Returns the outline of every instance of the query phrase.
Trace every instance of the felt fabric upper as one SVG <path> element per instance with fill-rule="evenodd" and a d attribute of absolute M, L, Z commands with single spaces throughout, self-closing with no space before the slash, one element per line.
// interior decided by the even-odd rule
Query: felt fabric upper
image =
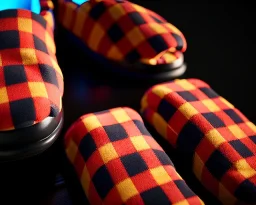
<path fill-rule="evenodd" d="M 181 205 L 194 204 L 192 205 L 204 204 L 187 185 L 176 171 L 171 160 L 146 129 L 142 120 L 138 113 L 129 108 L 116 108 L 101 112 L 88 114 L 81 117 L 74 123 L 68 131 L 65 137 L 65 141 L 66 153 L 75 170 L 77 175 L 80 180 L 85 193 L 91 204 L 95 205 L 102 204 L 110 205 L 133 204 L 159 204 L 163 205 L 172 204 Z"/>
<path fill-rule="evenodd" d="M 256 204 L 256 126 L 245 117 L 242 113 L 226 100 L 210 88 L 208 84 L 196 79 L 186 79 L 161 84 L 154 86 L 147 91 L 142 100 L 142 113 L 145 118 L 177 151 L 183 155 L 193 164 L 191 168 L 200 182 L 217 198 L 224 204 Z"/>
<path fill-rule="evenodd" d="M 91 0 L 85 3 L 80 6 L 67 0 L 59 0 L 59 6 L 58 19 L 61 25 L 83 41 L 85 45 L 91 49 L 92 51 L 105 57 L 111 60 L 130 63 L 134 63 L 139 62 L 152 65 L 171 63 L 180 57 L 182 52 L 186 51 L 186 41 L 182 33 L 174 26 L 154 12 L 125 0 L 120 1 L 114 0 Z"/>
<path fill-rule="evenodd" d="M 63 93 L 63 77 L 55 56 L 55 46 L 53 36 L 54 23 L 52 14 L 50 10 L 53 6 L 51 1 L 41 0 L 41 6 L 42 10 L 40 16 L 27 10 L 17 9 L 0 11 L 0 100 L 0 131 L 11 130 L 30 126 L 42 121 L 49 116 L 54 117 L 58 115 L 62 108 L 61 100 Z"/>

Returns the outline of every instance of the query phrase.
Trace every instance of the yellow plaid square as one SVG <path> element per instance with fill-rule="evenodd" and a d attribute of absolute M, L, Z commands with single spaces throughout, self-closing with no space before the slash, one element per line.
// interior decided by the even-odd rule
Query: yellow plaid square
<path fill-rule="evenodd" d="M 82 186 L 85 191 L 85 192 L 88 197 L 88 192 L 91 179 L 87 168 L 86 165 L 85 165 L 83 170 L 81 178 L 81 182 Z"/>
<path fill-rule="evenodd" d="M 166 26 L 170 29 L 175 33 L 181 35 L 181 31 L 178 29 L 173 25 L 169 23 L 166 23 L 165 26 Z"/>
<path fill-rule="evenodd" d="M 111 114 L 114 116 L 118 123 L 122 123 L 124 122 L 131 121 L 131 119 L 126 112 L 122 109 L 117 109 L 112 111 L 111 110 Z"/>
<path fill-rule="evenodd" d="M 220 108 L 210 99 L 205 99 L 207 100 L 202 100 L 202 102 L 211 112 L 215 112 L 220 111 Z"/>
<path fill-rule="evenodd" d="M 43 17 L 44 17 L 44 18 L 48 23 L 49 27 L 53 28 L 54 26 L 54 22 L 55 24 L 54 19 L 52 12 L 48 11 L 47 11 Z"/>
<path fill-rule="evenodd" d="M 173 204 L 174 205 L 190 205 L 190 203 L 187 203 L 189 202 L 185 199 L 186 200 L 183 200 Z"/>
<path fill-rule="evenodd" d="M 176 81 L 175 79 L 175 83 L 182 87 L 183 89 L 188 91 L 191 90 L 196 90 L 196 87 L 192 84 L 186 80 L 185 79 L 179 80 L 181 79 L 177 79 Z"/>
<path fill-rule="evenodd" d="M 211 130 L 206 134 L 206 137 L 211 143 L 212 144 L 217 148 L 223 143 L 226 142 L 226 141 L 220 133 L 215 129 Z"/>
<path fill-rule="evenodd" d="M 97 23 L 96 22 L 91 32 L 88 43 L 90 48 L 94 50 L 97 50 L 99 44 L 102 38 L 104 37 L 105 33 L 104 29 Z"/>
<path fill-rule="evenodd" d="M 21 56 L 23 64 L 26 65 L 34 65 L 38 64 L 36 53 L 35 49 L 29 48 L 21 48 L 20 51 Z"/>
<path fill-rule="evenodd" d="M 158 85 L 160 86 L 156 86 L 152 88 L 152 92 L 162 98 L 164 98 L 164 96 L 174 91 L 171 90 L 171 89 L 163 85 Z"/>
<path fill-rule="evenodd" d="M 234 108 L 234 105 L 233 105 L 224 98 L 223 97 L 219 97 L 220 101 L 221 101 L 228 107 L 232 109 Z"/>
<path fill-rule="evenodd" d="M 148 106 L 148 102 L 147 97 L 148 96 L 144 95 L 141 101 L 141 113 L 144 112 L 145 108 L 149 107 Z"/>
<path fill-rule="evenodd" d="M 82 36 L 82 32 L 84 25 L 84 23 L 88 15 L 87 12 L 79 11 L 78 11 L 76 16 L 75 23 L 73 30 L 74 34 L 76 34 L 76 35 L 81 37 Z"/>
<path fill-rule="evenodd" d="M 126 13 L 121 4 L 117 4 L 113 5 L 110 9 L 109 7 L 109 13 L 112 17 L 114 20 L 118 20 L 118 19 L 126 14 Z"/>
<path fill-rule="evenodd" d="M 233 135 L 239 139 L 243 138 L 247 136 L 240 128 L 238 125 L 230 125 L 232 126 L 228 126 L 228 128 L 232 133 Z"/>
<path fill-rule="evenodd" d="M 137 11 L 141 13 L 145 13 L 148 11 L 146 9 L 138 5 L 134 4 L 133 3 L 133 8 Z"/>
<path fill-rule="evenodd" d="M 141 31 L 136 27 L 134 28 L 129 32 L 127 34 L 127 38 L 130 40 L 131 44 L 135 47 L 139 45 L 139 44 L 145 40 L 145 38 Z"/>
<path fill-rule="evenodd" d="M 196 176 L 200 181 L 201 179 L 202 173 L 204 165 L 204 164 L 200 157 L 196 154 L 194 156 L 193 170 Z"/>
<path fill-rule="evenodd" d="M 18 30 L 20 31 L 32 33 L 32 20 L 27 18 L 18 18 Z"/>
<path fill-rule="evenodd" d="M 4 88 L 0 88 L 0 104 L 8 103 L 9 101 L 9 100 L 6 87 L 2 87 Z"/>
<path fill-rule="evenodd" d="M 99 152 L 105 164 L 114 159 L 118 158 L 118 155 L 115 149 L 112 144 L 113 143 L 109 143 L 99 148 Z"/>
<path fill-rule="evenodd" d="M 256 132 L 256 126 L 251 122 L 247 122 L 246 124 L 252 131 Z"/>
<path fill-rule="evenodd" d="M 159 186 L 160 185 L 165 184 L 171 181 L 172 180 L 170 176 L 168 174 L 164 168 L 164 167 L 161 166 L 150 170 L 151 173 L 153 177 Z"/>
<path fill-rule="evenodd" d="M 150 149 L 150 147 L 146 141 L 143 136 L 134 136 L 136 137 L 132 137 L 130 138 L 133 144 L 137 151 L 140 151 Z"/>
<path fill-rule="evenodd" d="M 48 98 L 48 94 L 44 83 L 38 82 L 29 82 L 28 84 L 31 94 L 32 97 L 41 97 Z"/>
<path fill-rule="evenodd" d="M 68 147 L 66 148 L 66 152 L 69 159 L 72 163 L 73 163 L 76 157 L 78 149 L 78 147 L 74 141 L 72 139 L 69 143 Z"/>
<path fill-rule="evenodd" d="M 187 102 L 185 103 L 179 107 L 179 111 L 188 119 L 189 119 L 195 115 L 199 113 L 189 102 Z"/>
<path fill-rule="evenodd" d="M 161 135 L 162 136 L 166 139 L 167 139 L 167 129 L 168 125 L 167 123 L 159 114 L 155 113 L 153 115 L 153 124 L 156 129 Z"/>
<path fill-rule="evenodd" d="M 239 173 L 245 177 L 247 179 L 252 178 L 250 177 L 256 176 L 256 170 L 255 170 L 252 168 L 251 167 L 247 162 L 246 159 L 242 159 L 236 162 L 235 163 L 235 167 Z"/>
<path fill-rule="evenodd" d="M 130 178 L 128 178 L 116 185 L 118 191 L 119 191 L 122 201 L 125 202 L 130 198 L 134 196 L 139 194 L 139 193 L 135 186 Z"/>
<path fill-rule="evenodd" d="M 118 48 L 118 46 L 117 48 L 114 44 L 109 50 L 107 54 L 107 57 L 117 60 L 119 60 L 123 59 L 123 56 L 121 52 Z"/>
<path fill-rule="evenodd" d="M 85 126 L 89 133 L 92 129 L 93 130 L 102 126 L 101 123 L 100 123 L 95 115 L 90 115 L 92 116 L 89 116 L 85 118 L 82 120 Z"/>
<path fill-rule="evenodd" d="M 156 23 L 151 23 L 150 22 L 149 27 L 157 33 L 159 34 L 168 33 L 168 31 L 165 27 L 160 24 Z"/>
<path fill-rule="evenodd" d="M 55 43 L 53 39 L 47 31 L 45 34 L 45 42 L 47 46 L 48 49 L 49 47 L 49 50 L 53 53 L 57 52 L 56 51 L 56 48 Z"/>

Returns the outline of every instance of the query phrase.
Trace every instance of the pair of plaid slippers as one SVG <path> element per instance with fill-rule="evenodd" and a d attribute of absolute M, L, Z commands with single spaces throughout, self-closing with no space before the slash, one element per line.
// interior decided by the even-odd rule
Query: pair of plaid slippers
<path fill-rule="evenodd" d="M 194 79 L 178 80 L 154 86 L 143 96 L 141 115 L 169 144 L 171 149 L 178 153 L 186 170 L 195 176 L 198 181 L 217 203 L 230 204 L 256 204 L 256 127 L 233 106 L 217 94 L 204 82 Z M 86 196 L 92 204 L 204 204 L 204 196 L 191 190 L 192 184 L 187 185 L 176 170 L 171 160 L 147 130 L 139 114 L 129 108 L 118 108 L 98 113 L 87 114 L 72 125 L 65 137 L 65 147 L 68 158 L 72 164 L 80 180 Z M 40 0 L 41 9 L 39 14 L 23 9 L 11 9 L 0 11 L 0 160 L 12 160 L 38 154 L 50 147 L 59 135 L 63 123 L 62 110 L 63 77 L 55 56 L 55 46 L 53 38 L 54 23 L 52 14 L 53 4 L 48 0 Z M 71 1 L 59 0 L 59 20 L 63 27 L 79 38 L 88 52 L 97 59 L 136 74 L 148 75 L 147 69 L 150 74 L 161 75 L 169 73 L 171 77 L 177 77 L 175 73 L 184 71 L 182 52 L 186 50 L 186 42 L 180 31 L 153 12 L 126 1 L 102 0 L 91 0 L 79 6 Z"/>
<path fill-rule="evenodd" d="M 170 146 L 166 146 L 165 150 L 159 145 L 146 128 L 140 115 L 135 111 L 129 108 L 117 108 L 95 113 L 87 114 L 78 119 L 67 132 L 65 138 L 65 147 L 68 158 L 80 180 L 85 193 L 91 204 L 174 204 L 178 205 L 215 204 L 256 204 L 256 126 L 231 104 L 211 89 L 206 83 L 196 79 L 184 79 L 156 85 L 146 92 L 141 102 L 141 115 L 158 133 Z M 197 195 L 192 188 L 195 184 L 187 184 L 176 170 L 176 166 L 164 151 L 174 150 L 179 165 L 196 178 L 195 182 L 202 186 L 205 195 L 197 188 Z"/>

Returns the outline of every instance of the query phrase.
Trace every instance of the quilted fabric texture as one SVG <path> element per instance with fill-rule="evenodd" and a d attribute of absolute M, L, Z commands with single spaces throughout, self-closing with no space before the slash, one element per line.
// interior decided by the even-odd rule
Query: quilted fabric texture
<path fill-rule="evenodd" d="M 146 120 L 177 150 L 184 155 L 187 159 L 192 161 L 193 171 L 196 176 L 201 183 L 224 204 L 256 204 L 256 126 L 245 117 L 240 111 L 210 88 L 208 84 L 196 79 L 189 79 L 187 80 L 176 80 L 172 82 L 156 85 L 147 91 L 142 100 L 142 113 Z"/>
<path fill-rule="evenodd" d="M 53 17 L 50 10 L 53 5 L 51 1 L 45 1 L 41 0 L 42 11 L 40 16 L 27 10 L 6 10 L 0 12 L 0 117 L 0 131 L 11 130 L 30 126 L 42 121 L 49 116 L 56 117 L 62 108 L 61 100 L 63 93 L 63 77 L 55 56 L 55 46 L 53 38 Z"/>
<path fill-rule="evenodd" d="M 69 159 L 73 165 L 84 189 L 85 193 L 91 204 L 97 205 L 98 204 L 114 205 L 125 204 L 159 204 L 163 205 L 168 204 L 184 205 L 191 204 L 204 204 L 186 184 L 176 171 L 170 159 L 163 150 L 152 137 L 145 127 L 141 118 L 138 113 L 128 108 L 116 108 L 101 112 L 84 115 L 70 128 L 65 137 L 66 152 Z"/>
<path fill-rule="evenodd" d="M 174 26 L 154 12 L 140 6 L 124 0 L 91 0 L 79 6 L 74 3 L 67 0 L 59 0 L 59 6 L 58 19 L 62 26 L 71 32 L 81 40 L 93 51 L 111 60 L 131 63 L 138 62 L 151 65 L 171 63 L 180 57 L 182 52 L 186 51 L 186 41 L 182 33 Z"/>

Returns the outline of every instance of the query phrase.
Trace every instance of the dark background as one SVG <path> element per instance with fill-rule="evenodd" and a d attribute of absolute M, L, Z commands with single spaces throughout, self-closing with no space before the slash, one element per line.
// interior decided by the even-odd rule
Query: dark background
<path fill-rule="evenodd" d="M 256 69 L 255 54 L 255 17 L 254 6 L 250 4 L 223 3 L 219 4 L 197 3 L 182 4 L 175 1 L 146 1 L 135 2 L 160 14 L 182 31 L 188 41 L 188 49 L 185 54 L 185 60 L 188 68 L 186 74 L 180 78 L 198 78 L 206 82 L 217 92 L 237 107 L 252 121 L 256 124 L 255 93 Z M 72 171 L 65 163 L 62 141 L 65 132 L 77 118 L 87 113 L 99 111 L 120 106 L 129 106 L 138 111 L 140 107 L 140 99 L 145 92 L 154 82 L 141 82 L 135 83 L 133 79 L 129 79 L 115 75 L 109 71 L 103 71 L 102 66 L 92 60 L 78 47 L 69 39 L 67 34 L 56 23 L 56 32 L 57 58 L 64 75 L 65 87 L 63 102 L 65 121 L 63 132 L 59 140 L 47 155 L 34 159 L 36 165 L 31 166 L 32 162 L 21 163 L 13 168 L 6 168 L 7 172 L 12 171 L 18 178 L 26 172 L 29 177 L 33 174 L 32 184 L 29 189 L 25 188 L 29 181 L 24 177 L 24 184 L 19 184 L 18 192 L 24 199 L 33 198 L 41 200 L 41 204 L 71 204 L 71 200 L 82 204 L 81 190 L 77 189 L 78 185 L 75 178 L 70 180 L 68 171 Z M 20 168 L 26 166 L 30 167 L 30 172 L 25 171 L 21 173 Z M 10 191 L 18 185 L 14 179 L 10 186 Z M 57 173 L 64 174 L 65 183 L 62 176 L 54 179 Z M 10 193 L 15 197 L 8 197 L 8 200 L 17 197 L 15 192 Z M 37 173 L 37 165 L 41 170 L 40 174 Z"/>

